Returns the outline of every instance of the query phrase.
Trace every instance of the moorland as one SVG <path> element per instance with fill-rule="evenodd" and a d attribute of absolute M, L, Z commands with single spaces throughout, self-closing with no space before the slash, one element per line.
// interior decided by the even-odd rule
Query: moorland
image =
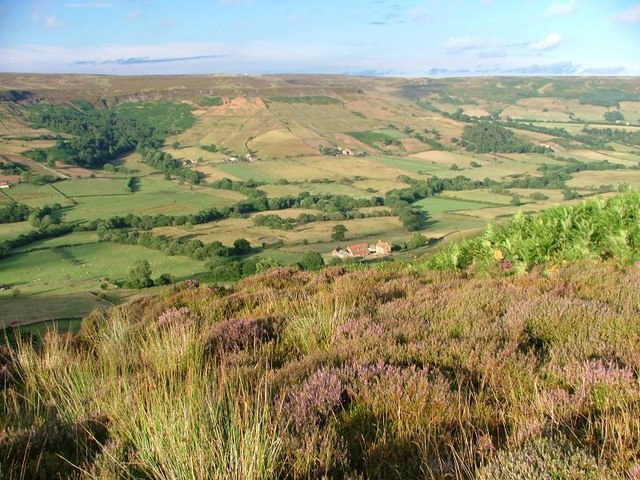
<path fill-rule="evenodd" d="M 640 84 L 633 78 L 505 78 L 407 79 L 312 76 L 255 76 L 143 77 L 0 75 L 0 220 L 0 320 L 8 327 L 0 352 L 0 476 L 8 478 L 289 479 L 636 479 L 640 473 Z M 392 244 L 392 253 L 342 258 L 331 255 L 336 247 L 379 242 Z"/>

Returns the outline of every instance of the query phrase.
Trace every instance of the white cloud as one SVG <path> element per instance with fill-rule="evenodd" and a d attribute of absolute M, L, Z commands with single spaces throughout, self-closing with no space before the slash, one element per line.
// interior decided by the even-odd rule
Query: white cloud
<path fill-rule="evenodd" d="M 628 23 L 640 23 L 640 3 L 638 3 L 621 12 L 614 14 L 612 18 L 616 21 Z"/>
<path fill-rule="evenodd" d="M 533 42 L 527 45 L 527 49 L 531 51 L 546 51 L 552 49 L 556 47 L 563 41 L 563 37 L 558 33 L 551 33 L 541 40 L 536 42 Z"/>
<path fill-rule="evenodd" d="M 550 17 L 554 17 L 565 16 L 570 15 L 574 13 L 578 10 L 578 0 L 571 0 L 565 3 L 557 2 L 552 3 L 545 13 L 545 16 Z"/>
<path fill-rule="evenodd" d="M 62 25 L 60 21 L 54 16 L 48 16 L 44 18 L 43 25 L 48 29 L 53 29 L 58 28 Z"/>
<path fill-rule="evenodd" d="M 479 39 L 467 36 L 460 37 L 450 37 L 444 45 L 444 47 L 448 52 L 455 53 L 476 49 L 481 48 L 485 46 L 483 42 Z"/>

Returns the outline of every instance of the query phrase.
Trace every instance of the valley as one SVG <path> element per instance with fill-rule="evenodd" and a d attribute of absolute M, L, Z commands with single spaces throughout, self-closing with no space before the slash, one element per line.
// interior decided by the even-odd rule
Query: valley
<path fill-rule="evenodd" d="M 319 252 L 327 263 L 355 263 L 369 259 L 331 257 L 334 248 L 382 240 L 395 246 L 387 261 L 431 253 L 450 241 L 475 235 L 490 222 L 503 222 L 519 211 L 530 214 L 561 204 L 575 204 L 586 198 L 607 196 L 640 185 L 640 88 L 636 78 L 483 78 L 415 79 L 306 75 L 132 77 L 0 74 L 0 191 L 0 209 L 23 204 L 31 211 L 59 204 L 62 220 L 55 226 L 36 224 L 29 218 L 0 224 L 0 245 L 4 242 L 0 271 L 0 321 L 6 326 L 62 318 L 77 318 L 100 306 L 164 288 L 139 289 L 127 284 L 127 276 L 137 262 L 149 261 L 154 279 L 169 273 L 175 282 L 189 278 L 227 284 L 263 268 L 300 262 L 306 251 Z M 139 137 L 113 144 L 114 155 L 83 154 L 72 128 L 100 131 L 105 122 Z M 343 241 L 331 237 L 336 225 L 347 227 Z M 46 304 L 69 305 L 49 310 Z M 42 306 L 25 311 L 24 304 Z"/>

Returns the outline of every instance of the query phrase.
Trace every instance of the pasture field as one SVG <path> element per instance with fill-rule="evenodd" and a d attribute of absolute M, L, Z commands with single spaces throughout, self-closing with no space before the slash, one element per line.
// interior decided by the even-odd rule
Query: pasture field
<path fill-rule="evenodd" d="M 445 213 L 486 208 L 491 208 L 490 205 L 472 201 L 441 197 L 432 197 L 417 201 L 414 205 L 418 206 L 427 212 L 432 216 L 437 218 L 438 215 Z"/>
<path fill-rule="evenodd" d="M 487 190 L 462 190 L 458 191 L 446 191 L 440 194 L 440 197 L 445 198 L 449 198 L 458 200 L 462 200 L 480 203 L 503 205 L 509 205 L 512 199 L 511 196 L 497 193 L 493 193 Z M 510 191 L 515 193 L 515 189 L 510 189 Z"/>
<path fill-rule="evenodd" d="M 263 171 L 262 165 L 259 166 L 254 163 L 236 162 L 238 163 L 229 163 L 217 164 L 215 168 L 234 177 L 245 181 L 251 179 L 261 182 L 270 183 L 274 183 L 279 178 Z"/>
<path fill-rule="evenodd" d="M 637 188 L 640 186 L 640 171 L 636 170 L 632 171 L 585 171 L 576 173 L 567 183 L 570 187 L 592 190 L 602 185 L 612 185 L 616 187 L 627 185 Z"/>
<path fill-rule="evenodd" d="M 140 189 L 134 193 L 86 195 L 74 197 L 76 203 L 66 216 L 67 220 L 89 220 L 133 213 L 139 215 L 152 215 L 163 213 L 169 215 L 176 215 L 194 213 L 207 208 L 230 205 L 244 198 L 241 193 L 230 191 L 213 189 L 188 185 L 180 185 L 176 180 L 168 181 L 161 175 L 152 175 L 140 178 Z M 101 182 L 96 185 L 109 189 L 109 182 L 116 182 L 116 189 L 122 184 L 126 186 L 126 181 L 113 179 L 105 183 Z M 79 190 L 86 192 L 90 191 L 91 183 Z"/>
<path fill-rule="evenodd" d="M 22 234 L 27 233 L 32 230 L 31 225 L 26 221 L 24 222 L 19 222 L 3 224 L 0 224 L 0 241 L 8 240 L 17 237 Z"/>
<path fill-rule="evenodd" d="M 619 110 L 625 117 L 623 124 L 605 124 L 604 113 L 618 108 L 579 103 L 584 94 L 609 88 L 638 96 L 637 81 L 626 79 L 579 79 L 531 78 L 390 79 L 332 76 L 246 76 L 144 77 L 0 75 L 0 88 L 29 89 L 40 103 L 72 104 L 81 109 L 87 104 L 108 106 L 118 115 L 152 125 L 164 140 L 161 149 L 179 160 L 195 162 L 191 167 L 205 174 L 204 184 L 227 177 L 237 181 L 254 180 L 265 184 L 258 187 L 270 198 L 301 194 L 344 195 L 356 198 L 384 197 L 390 190 L 410 187 L 399 179 L 453 178 L 463 176 L 475 180 L 511 181 L 522 176 L 542 177 L 541 165 L 567 166 L 558 156 L 585 162 L 607 161 L 624 165 L 628 169 L 574 173 L 566 186 L 588 196 L 603 186 L 640 185 L 640 146 L 616 140 L 603 149 L 553 140 L 554 136 L 508 125 L 515 135 L 536 145 L 551 145 L 557 158 L 543 154 L 476 153 L 463 149 L 463 130 L 476 119 L 464 118 L 492 115 L 495 123 L 520 119 L 541 127 L 566 129 L 571 135 L 582 135 L 584 127 L 632 131 L 640 130 L 640 102 L 621 101 Z M 29 149 L 52 147 L 56 141 L 37 137 L 57 133 L 31 127 L 26 120 L 27 104 L 0 102 L 0 158 L 29 165 L 32 173 L 71 177 L 47 186 L 24 182 L 0 192 L 0 206 L 13 200 L 33 208 L 57 202 L 64 206 L 64 221 L 80 223 L 119 215 L 189 214 L 213 207 L 230 206 L 247 198 L 244 194 L 168 180 L 133 152 L 110 162 L 116 169 L 90 170 L 73 165 L 35 163 L 21 155 Z M 121 280 L 136 259 L 148 256 L 158 276 L 166 265 L 182 276 L 204 273 L 204 263 L 164 256 L 160 251 L 97 242 L 94 232 L 82 232 L 25 246 L 0 262 L 0 278 L 14 278 L 26 300 L 51 298 L 54 305 L 61 294 L 80 295 L 72 302 L 90 308 L 79 292 L 99 290 L 99 279 L 107 276 Z M 396 217 L 307 223 L 287 232 L 253 225 L 252 213 L 189 228 L 158 228 L 152 232 L 174 238 L 220 241 L 229 246 L 240 237 L 259 247 L 265 237 L 280 237 L 284 243 L 256 253 L 276 257 L 285 263 L 298 261 L 303 251 L 316 250 L 326 255 L 337 245 L 330 239 L 332 228 L 339 222 L 349 229 L 343 246 L 361 241 L 406 241 L 412 236 Z M 528 189 L 447 191 L 414 204 L 430 214 L 422 235 L 446 240 L 471 234 L 490 221 L 503 221 L 518 211 L 532 212 L 565 202 L 562 183 L 554 189 Z M 15 238 L 33 227 L 24 222 L 0 225 L 0 241 Z M 346 147 L 366 156 L 323 156 L 321 148 Z M 293 209 L 271 212 L 286 218 L 317 211 Z M 254 162 L 225 162 L 228 156 L 244 157 L 249 152 L 260 158 Z M 443 144 L 440 151 L 414 137 L 420 133 Z M 139 178 L 139 187 L 132 193 L 126 188 L 131 175 Z M 550 198 L 534 201 L 529 195 L 540 192 Z M 211 152 L 201 148 L 215 144 L 219 151 Z M 69 307 L 74 317 L 83 308 Z M 510 205 L 517 194 L 522 205 Z M 34 317 L 43 318 L 34 310 L 29 310 Z M 109 287 L 107 294 L 122 290 Z"/>
<path fill-rule="evenodd" d="M 158 172 L 154 168 L 142 162 L 140 154 L 134 152 L 110 163 L 116 166 L 123 167 L 128 173 L 115 173 L 102 170 L 99 175 L 108 177 L 121 176 L 133 174 L 137 176 L 143 176 Z"/>
<path fill-rule="evenodd" d="M 255 137 L 247 143 L 250 148 L 261 152 L 264 157 L 276 158 L 285 150 L 288 156 L 309 155 L 316 153 L 317 148 L 310 146 L 301 138 L 288 129 L 279 129 L 267 132 Z"/>
<path fill-rule="evenodd" d="M 74 232 L 63 236 L 37 241 L 25 246 L 19 247 L 14 250 L 14 252 L 23 253 L 40 250 L 45 250 L 55 248 L 75 246 L 93 243 L 97 243 L 99 239 L 96 232 L 91 231 L 85 232 L 79 231 L 81 232 Z"/>
<path fill-rule="evenodd" d="M 95 242 L 66 247 L 62 246 L 33 251 L 7 257 L 0 262 L 0 277 L 4 283 L 10 284 L 25 294 L 58 294 L 77 293 L 90 290 L 99 290 L 106 277 L 111 282 L 123 282 L 135 262 L 141 260 L 148 260 L 151 265 L 154 279 L 162 273 L 169 273 L 178 278 L 188 277 L 206 270 L 203 263 L 184 257 L 172 257 L 143 247 Z"/>
<path fill-rule="evenodd" d="M 68 206 L 73 203 L 51 185 L 44 185 L 40 186 L 27 183 L 20 183 L 10 188 L 5 194 L 10 197 L 13 201 L 24 204 L 33 208 L 40 207 L 46 204 L 60 203 L 63 206 Z"/>
<path fill-rule="evenodd" d="M 89 178 L 87 179 L 79 179 L 75 181 L 60 182 L 54 185 L 56 189 L 66 196 L 75 198 L 80 197 L 102 196 L 121 195 L 131 194 L 127 188 L 127 179 L 123 178 Z"/>
<path fill-rule="evenodd" d="M 111 306 L 111 302 L 104 300 L 99 300 L 95 295 L 88 292 L 58 295 L 45 293 L 39 295 L 26 294 L 21 289 L 19 295 L 14 298 L 12 292 L 0 292 L 0 328 L 17 325 L 24 326 L 36 323 L 60 319 L 77 319 L 83 317 L 89 312 L 97 308 L 105 308 Z M 57 321 L 52 325 L 64 332 L 69 327 L 73 326 L 73 320 L 60 320 L 61 324 Z M 35 327 L 27 329 L 20 328 L 20 333 L 31 333 Z"/>

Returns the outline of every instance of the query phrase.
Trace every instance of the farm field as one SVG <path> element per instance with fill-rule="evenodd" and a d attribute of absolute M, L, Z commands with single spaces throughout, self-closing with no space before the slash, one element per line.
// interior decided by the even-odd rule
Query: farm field
<path fill-rule="evenodd" d="M 486 208 L 490 208 L 489 205 L 467 200 L 462 200 L 447 198 L 432 197 L 416 202 L 416 205 L 423 209 L 431 215 L 437 218 L 438 215 L 445 213 Z"/>
<path fill-rule="evenodd" d="M 91 111 L 93 105 L 153 128 L 158 151 L 171 160 L 171 166 L 150 162 L 141 148 L 129 150 L 96 167 L 47 160 L 46 150 L 74 136 L 34 123 L 31 104 L 0 100 L 0 180 L 12 183 L 0 193 L 0 210 L 16 202 L 33 210 L 57 203 L 62 206 L 62 221 L 77 227 L 95 220 L 130 215 L 182 217 L 215 208 L 224 210 L 223 219 L 151 228 L 150 233 L 163 240 L 221 242 L 230 249 L 238 239 L 247 239 L 254 249 L 239 260 L 265 255 L 285 264 L 299 261 L 303 253 L 312 249 L 328 257 L 335 246 L 384 240 L 402 247 L 416 233 L 445 242 L 477 233 L 489 221 L 503 221 L 519 211 L 533 213 L 557 204 L 580 202 L 580 196 L 640 185 L 640 146 L 636 135 L 640 130 L 640 92 L 635 79 L 616 78 L 564 79 L 552 78 L 404 79 L 333 76 L 190 76 L 133 78 L 15 75 L 0 74 L 0 90 L 28 89 L 42 105 Z M 0 282 L 21 291 L 15 300 L 10 291 L 0 293 L 7 312 L 11 302 L 24 298 L 83 298 L 83 292 L 99 291 L 101 277 L 122 280 L 137 260 L 148 259 L 156 276 L 166 271 L 181 279 L 208 271 L 205 261 L 166 255 L 159 249 L 99 242 L 96 232 L 76 232 L 47 240 L 30 240 L 0 259 Z M 481 123 L 480 117 L 488 118 L 518 142 L 517 148 L 493 145 L 483 150 L 465 141 L 469 129 Z M 253 224 L 257 214 L 272 214 L 284 219 L 296 218 L 300 213 L 334 215 L 334 220 L 295 224 L 291 230 Z M 0 244 L 38 231 L 37 222 L 0 223 Z M 400 219 L 401 206 L 392 202 L 400 191 L 408 207 L 427 216 L 410 230 Z M 428 195 L 413 186 L 415 182 L 435 182 L 435 177 L 450 182 Z M 295 197 L 293 208 L 278 210 L 267 200 Z M 601 92 L 627 99 L 607 107 L 598 104 Z M 347 228 L 346 241 L 331 241 L 332 229 L 340 223 Z M 624 122 L 607 123 L 604 114 L 616 110 L 624 116 Z M 300 208 L 302 197 L 324 198 L 313 208 Z M 393 212 L 391 217 L 355 218 L 381 210 Z M 83 314 L 81 306 L 63 316 L 63 300 L 57 316 L 72 317 Z M 569 133 L 558 139 L 546 129 L 563 128 Z M 431 245 L 397 255 L 429 252 L 438 246 Z M 280 239 L 282 243 L 261 249 L 265 239 Z M 596 169 L 577 171 L 580 163 L 592 163 Z M 223 191 L 210 184 L 228 178 Z M 140 229 L 123 227 L 127 234 L 142 234 Z M 345 207 L 346 197 L 362 203 Z M 77 300 L 88 309 L 93 303 Z"/>
<path fill-rule="evenodd" d="M 0 241 L 8 240 L 19 236 L 32 230 L 34 228 L 27 222 L 15 222 L 17 223 L 0 224 Z"/>
<path fill-rule="evenodd" d="M 42 249 L 16 254 L 4 259 L 0 264 L 0 277 L 4 283 L 12 284 L 20 290 L 20 294 L 75 293 L 92 290 L 98 291 L 107 278 L 108 289 L 112 283 L 124 281 L 129 270 L 138 260 L 149 260 L 154 276 L 169 272 L 177 278 L 192 276 L 205 270 L 203 263 L 185 257 L 169 256 L 156 252 L 152 256 L 147 248 L 136 246 L 93 242 L 70 246 L 42 245 Z M 74 245 L 74 234 L 65 239 L 67 244 Z M 10 291 L 2 294 L 5 299 L 10 298 Z"/>

